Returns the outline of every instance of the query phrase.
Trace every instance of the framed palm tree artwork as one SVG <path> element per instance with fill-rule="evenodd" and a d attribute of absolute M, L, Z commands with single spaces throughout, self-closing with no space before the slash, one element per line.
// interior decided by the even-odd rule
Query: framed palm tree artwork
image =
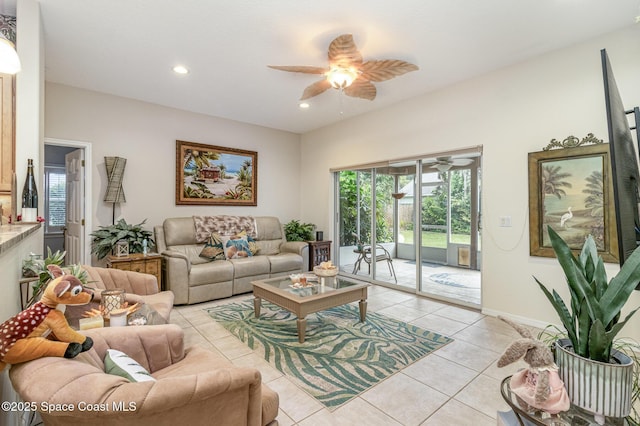
<path fill-rule="evenodd" d="M 177 140 L 176 145 L 176 205 L 232 205 L 257 206 L 257 152 Z"/>
<path fill-rule="evenodd" d="M 576 137 L 571 136 L 560 143 L 554 139 L 543 151 L 528 153 L 529 191 L 529 210 L 530 256 L 555 257 L 546 228 L 550 225 L 578 255 L 588 234 L 593 236 L 600 254 L 606 262 L 618 262 L 618 248 L 610 164 L 609 144 L 596 139 L 591 134 L 580 142 Z M 588 141 L 591 145 L 582 145 Z"/>

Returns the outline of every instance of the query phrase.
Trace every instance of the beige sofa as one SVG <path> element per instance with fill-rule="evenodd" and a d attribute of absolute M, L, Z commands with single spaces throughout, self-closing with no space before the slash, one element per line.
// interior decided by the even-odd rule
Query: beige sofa
<path fill-rule="evenodd" d="M 282 225 L 278 218 L 267 216 L 230 216 L 221 215 L 172 218 L 166 219 L 162 226 L 154 226 L 155 239 L 157 251 L 164 256 L 165 280 L 166 288 L 175 294 L 174 304 L 190 304 L 214 300 L 252 291 L 251 281 L 303 272 L 308 264 L 308 244 L 304 242 L 286 242 Z M 253 237 L 260 250 L 255 256 L 226 260 L 211 261 L 200 256 L 208 235 L 210 231 L 227 237 L 243 230 Z"/>
<path fill-rule="evenodd" d="M 220 355 L 197 346 L 185 348 L 183 331 L 176 325 L 166 325 L 93 329 L 82 332 L 94 339 L 94 347 L 72 359 L 57 357 L 46 357 L 25 363 L 12 365 L 9 374 L 13 387 L 23 400 L 37 406 L 45 425 L 96 425 L 132 426 L 189 425 L 239 425 L 262 426 L 271 423 L 278 415 L 279 401 L 278 394 L 261 382 L 261 374 L 257 369 L 236 367 Z M 143 366 L 157 381 L 133 383 L 122 377 L 105 373 L 104 358 L 108 349 L 115 349 L 123 352 Z"/>

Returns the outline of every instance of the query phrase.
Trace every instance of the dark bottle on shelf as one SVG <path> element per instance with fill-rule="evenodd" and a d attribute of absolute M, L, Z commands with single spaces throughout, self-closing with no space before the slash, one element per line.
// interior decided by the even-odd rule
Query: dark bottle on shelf
<path fill-rule="evenodd" d="M 22 209 L 21 213 L 23 222 L 36 222 L 37 220 L 38 194 L 33 169 L 33 160 L 28 158 L 28 166 L 27 175 L 22 193 Z"/>

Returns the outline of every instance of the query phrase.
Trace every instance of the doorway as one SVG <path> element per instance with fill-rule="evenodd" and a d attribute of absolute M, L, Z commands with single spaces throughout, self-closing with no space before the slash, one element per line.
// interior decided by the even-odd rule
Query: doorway
<path fill-rule="evenodd" d="M 336 185 L 336 235 L 333 241 L 340 241 L 335 253 L 341 273 L 382 285 L 396 288 L 471 307 L 481 307 L 481 249 L 479 233 L 481 152 L 480 147 L 469 150 L 379 164 L 374 166 L 335 171 Z"/>
<path fill-rule="evenodd" d="M 90 171 L 91 148 L 90 144 L 83 142 L 45 138 L 44 153 L 44 174 L 42 182 L 44 183 L 44 243 L 43 252 L 46 257 L 49 248 L 53 253 L 57 250 L 66 251 L 65 264 L 90 264 L 90 234 L 91 226 L 90 219 L 91 191 L 86 189 L 91 187 Z"/>

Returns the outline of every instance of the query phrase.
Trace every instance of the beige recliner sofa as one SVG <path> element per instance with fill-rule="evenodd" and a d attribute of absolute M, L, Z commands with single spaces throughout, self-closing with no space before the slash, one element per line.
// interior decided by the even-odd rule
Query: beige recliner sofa
<path fill-rule="evenodd" d="M 232 216 L 221 215 L 207 217 L 199 216 L 191 217 L 169 218 L 164 221 L 163 225 L 154 227 L 156 250 L 164 256 L 165 282 L 166 288 L 175 294 L 175 304 L 190 304 L 214 300 L 252 291 L 252 281 L 306 271 L 309 263 L 308 244 L 304 242 L 287 242 L 282 225 L 278 218 L 267 216 Z M 228 236 L 244 230 L 239 224 L 247 224 L 260 250 L 255 256 L 226 260 L 211 261 L 200 256 L 208 234 L 201 226 L 203 220 L 214 225 L 208 229 L 223 236 Z"/>
<path fill-rule="evenodd" d="M 87 265 L 82 265 L 83 269 L 87 271 L 88 277 L 88 282 L 87 287 L 95 289 L 94 301 L 100 301 L 101 290 L 110 289 L 124 289 L 126 296 L 126 300 L 131 304 L 138 302 L 149 304 L 168 323 L 170 319 L 170 315 L 174 302 L 174 294 L 170 291 L 159 291 L 156 277 L 152 275 L 138 272 L 121 270 L 112 268 L 95 267 Z"/>
<path fill-rule="evenodd" d="M 20 364 L 12 365 L 9 374 L 13 387 L 23 400 L 35 404 L 47 426 L 87 425 L 142 426 L 181 425 L 240 425 L 263 426 L 272 422 L 278 414 L 279 402 L 278 394 L 262 383 L 260 373 L 257 369 L 237 367 L 218 354 L 197 346 L 185 348 L 183 331 L 178 325 L 165 325 L 92 329 L 83 332 L 94 340 L 93 348 L 72 359 L 57 357 L 47 357 Z M 115 349 L 123 352 L 143 366 L 157 380 L 133 383 L 122 377 L 105 373 L 104 358 L 108 349 Z"/>

